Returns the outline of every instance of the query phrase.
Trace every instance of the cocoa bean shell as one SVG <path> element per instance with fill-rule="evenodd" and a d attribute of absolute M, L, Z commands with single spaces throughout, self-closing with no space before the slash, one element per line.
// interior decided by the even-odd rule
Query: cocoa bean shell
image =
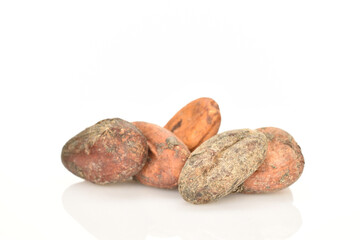
<path fill-rule="evenodd" d="M 150 186 L 169 189 L 176 188 L 178 184 L 178 179 L 181 171 L 190 153 L 186 145 L 180 140 L 170 131 L 157 125 L 145 122 L 134 122 L 133 124 L 143 133 L 147 140 L 147 143 L 149 147 L 148 159 L 145 165 L 139 173 L 134 178 L 143 184 Z"/>
<path fill-rule="evenodd" d="M 175 114 L 164 127 L 174 133 L 179 139 L 183 141 L 190 151 L 192 151 L 202 143 L 213 136 L 218 132 L 220 125 L 221 121 L 221 117 L 219 107 L 217 103 L 213 99 L 209 98 L 200 98 L 191 102 L 184 107 Z"/>
<path fill-rule="evenodd" d="M 271 127 L 257 129 L 257 131 L 264 133 L 268 140 L 268 148 L 266 157 L 264 162 L 255 173 L 250 176 L 242 185 L 238 192 L 247 193 L 265 193 L 278 191 L 289 186 L 299 179 L 303 171 L 305 162 L 300 147 L 291 135 L 282 129 Z"/>
<path fill-rule="evenodd" d="M 84 130 L 69 140 L 63 147 L 61 157 L 63 165 L 72 173 L 91 182 L 98 184 L 102 184 L 120 182 L 127 180 L 140 171 L 146 162 L 148 150 L 146 139 L 140 131 L 132 124 L 119 118 L 105 119 Z"/>
<path fill-rule="evenodd" d="M 192 152 L 182 170 L 179 179 L 179 192 L 186 201 L 196 204 L 201 204 L 216 200 L 232 192 L 253 173 L 254 173 L 264 160 L 267 148 L 267 141 L 265 135 L 256 131 L 248 129 L 239 129 L 225 132 L 214 136 L 202 144 Z"/>

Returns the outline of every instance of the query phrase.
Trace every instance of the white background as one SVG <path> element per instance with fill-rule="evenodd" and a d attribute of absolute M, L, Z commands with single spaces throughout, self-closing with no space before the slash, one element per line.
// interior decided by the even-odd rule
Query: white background
<path fill-rule="evenodd" d="M 359 184 L 359 141 L 360 17 L 359 1 L 325 1 L 313 0 L 291 1 L 214 1 L 189 0 L 175 1 L 143 0 L 119 1 L 82 1 L 74 0 L 52 1 L 30 1 L 0 0 L 0 102 L 1 106 L 0 159 L 0 239 L 133 239 L 160 240 L 281 239 L 360 239 L 359 224 L 360 209 Z M 60 155 L 63 144 L 70 138 L 85 128 L 105 118 L 119 117 L 129 121 L 145 121 L 163 125 L 184 105 L 198 97 L 210 97 L 218 102 L 223 117 L 220 132 L 231 129 L 273 126 L 281 128 L 291 133 L 302 148 L 306 163 L 303 175 L 293 186 L 277 193 L 262 195 L 248 195 L 234 194 L 211 204 L 197 206 L 186 203 L 176 191 L 157 189 L 132 183 L 98 186 L 84 182 L 67 171 L 61 164 Z"/>

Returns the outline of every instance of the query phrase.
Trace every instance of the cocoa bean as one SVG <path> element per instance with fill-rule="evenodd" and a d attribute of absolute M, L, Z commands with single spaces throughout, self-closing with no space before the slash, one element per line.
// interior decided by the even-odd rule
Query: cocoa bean
<path fill-rule="evenodd" d="M 140 131 L 132 124 L 118 118 L 113 119 L 108 119 L 101 121 L 94 125 L 84 130 L 69 140 L 63 147 L 61 156 L 63 165 L 72 173 L 91 182 L 98 184 L 102 184 L 120 182 L 127 180 L 140 171 L 146 162 L 148 150 L 146 139 Z"/>
<path fill-rule="evenodd" d="M 192 151 L 202 143 L 217 133 L 219 129 L 221 121 L 221 117 L 219 107 L 217 103 L 213 99 L 209 98 L 200 98 L 191 102 L 184 107 L 175 114 L 168 123 L 163 127 L 174 133 L 179 139 L 183 141 L 190 151 Z"/>
<path fill-rule="evenodd" d="M 301 149 L 292 136 L 282 129 L 271 127 L 257 129 L 257 131 L 264 133 L 268 140 L 268 149 L 264 163 L 259 168 L 259 169 L 246 180 L 239 189 L 239 192 L 246 193 L 261 193 L 274 192 L 286 188 L 298 180 L 302 173 L 304 168 L 304 158 L 302 154 Z"/>
<path fill-rule="evenodd" d="M 178 184 L 178 179 L 181 171 L 190 153 L 190 152 L 184 143 L 180 140 L 170 131 L 154 124 L 143 122 L 134 122 L 133 124 L 143 133 L 147 140 L 147 143 L 149 147 L 148 159 L 143 169 L 134 178 L 143 184 L 155 187 L 171 189 L 172 188 L 176 188 Z"/>
<path fill-rule="evenodd" d="M 267 141 L 265 135 L 256 131 L 247 129 L 229 131 L 216 135 L 203 143 L 191 153 L 181 172 L 179 180 L 179 192 L 186 201 L 196 204 L 201 204 L 216 200 L 227 195 L 237 189 L 239 185 L 245 181 L 261 164 L 264 160 L 267 148 Z"/>

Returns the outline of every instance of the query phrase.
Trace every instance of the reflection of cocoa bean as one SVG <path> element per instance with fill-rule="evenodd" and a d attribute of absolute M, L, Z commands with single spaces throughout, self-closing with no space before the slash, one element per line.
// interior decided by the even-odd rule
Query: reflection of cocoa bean
<path fill-rule="evenodd" d="M 78 176 L 94 183 L 102 184 L 125 181 L 140 171 L 144 165 L 147 158 L 147 154 L 148 148 L 146 143 L 146 139 L 138 129 L 132 124 L 119 118 L 103 120 L 81 132 L 67 142 L 63 147 L 61 156 L 63 164 L 69 171 Z"/>
<path fill-rule="evenodd" d="M 267 148 L 267 141 L 265 135 L 259 132 L 247 129 L 229 131 L 216 135 L 199 146 L 190 156 L 182 170 L 179 180 L 179 192 L 186 201 L 197 204 L 206 203 L 220 198 L 232 192 L 259 167 L 264 160 Z"/>
<path fill-rule="evenodd" d="M 248 193 L 261 193 L 278 191 L 289 186 L 297 180 L 303 172 L 304 164 L 304 159 L 300 148 L 292 136 L 288 133 L 281 129 L 270 127 L 257 129 L 257 131 L 264 133 L 268 140 L 268 148 L 265 160 L 264 162 L 255 173 L 250 176 L 242 185 L 239 192 Z"/>
<path fill-rule="evenodd" d="M 170 121 L 163 127 L 173 132 L 179 139 L 183 141 L 188 148 L 192 151 L 203 142 L 213 136 L 217 133 L 220 126 L 221 118 L 219 107 L 217 103 L 213 99 L 209 98 L 200 98 L 191 102 L 184 107 L 176 113 Z"/>
<path fill-rule="evenodd" d="M 206 204 L 202 206 L 187 204 L 183 201 L 175 190 L 166 190 L 146 187 L 132 182 L 102 186 L 81 182 L 71 186 L 64 191 L 62 198 L 64 208 L 76 221 L 96 238 L 101 240 L 124 239 L 138 240 L 151 239 L 167 239 L 200 240 L 219 239 L 223 240 L 244 239 L 262 240 L 269 239 L 287 239 L 300 229 L 302 223 L 301 214 L 294 204 L 291 190 L 287 189 L 274 193 L 258 195 L 244 195 L 237 194 L 221 199 L 221 204 Z"/>
<path fill-rule="evenodd" d="M 173 133 L 166 129 L 151 123 L 141 122 L 134 122 L 133 124 L 142 132 L 147 139 L 147 141 L 149 148 L 148 160 L 143 169 L 134 177 L 140 182 L 146 185 L 162 188 L 173 188 L 177 187 L 179 175 L 184 165 L 187 158 L 190 153 L 186 145 L 179 140 Z"/>

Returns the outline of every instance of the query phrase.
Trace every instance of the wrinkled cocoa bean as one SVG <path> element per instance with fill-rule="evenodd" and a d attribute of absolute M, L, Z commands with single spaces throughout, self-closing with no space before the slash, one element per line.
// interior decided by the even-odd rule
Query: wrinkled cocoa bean
<path fill-rule="evenodd" d="M 299 146 L 291 135 L 282 129 L 271 127 L 257 129 L 257 131 L 264 133 L 268 140 L 268 148 L 265 160 L 258 170 L 253 174 L 243 183 L 239 189 L 239 192 L 246 193 L 259 193 L 274 192 L 286 188 L 298 180 L 304 169 L 304 159 Z"/>
<path fill-rule="evenodd" d="M 72 173 L 93 183 L 100 184 L 119 182 L 125 181 L 140 171 L 146 162 L 148 150 L 146 139 L 140 131 L 132 124 L 118 118 L 113 119 L 108 119 L 101 121 L 94 125 L 84 130 L 69 140 L 63 147 L 61 156 L 63 165 Z"/>
<path fill-rule="evenodd" d="M 267 141 L 265 135 L 256 131 L 247 129 L 228 131 L 214 136 L 202 144 L 192 152 L 182 170 L 179 179 L 179 192 L 186 201 L 196 204 L 201 204 L 216 200 L 232 192 L 253 173 L 254 173 L 264 160 L 267 148 Z"/>
<path fill-rule="evenodd" d="M 134 122 L 133 124 L 142 132 L 147 139 L 147 143 L 149 147 L 148 159 L 143 169 L 134 178 L 143 184 L 160 188 L 165 188 L 169 189 L 177 187 L 179 175 L 190 153 L 186 145 L 179 140 L 173 133 L 166 129 L 151 123 L 141 122 Z"/>

